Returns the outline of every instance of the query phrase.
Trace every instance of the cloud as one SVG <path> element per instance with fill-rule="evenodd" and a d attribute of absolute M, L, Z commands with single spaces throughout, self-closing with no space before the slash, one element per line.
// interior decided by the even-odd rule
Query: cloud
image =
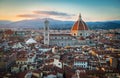
<path fill-rule="evenodd" d="M 42 11 L 39 10 L 35 11 L 31 11 L 34 13 L 28 14 L 20 14 L 15 16 L 18 17 L 19 17 L 27 19 L 33 19 L 42 18 L 40 19 L 45 18 L 51 18 L 61 20 L 72 20 L 75 15 L 74 14 L 70 14 L 62 12 L 54 11 Z"/>
<path fill-rule="evenodd" d="M 59 16 L 72 16 L 72 14 L 63 13 L 63 12 L 51 11 L 33 11 L 33 13 L 38 14 L 46 15 Z"/>
<path fill-rule="evenodd" d="M 39 15 L 29 14 L 22 14 L 18 15 L 15 16 L 19 17 L 29 18 L 33 18 L 38 16 Z"/>

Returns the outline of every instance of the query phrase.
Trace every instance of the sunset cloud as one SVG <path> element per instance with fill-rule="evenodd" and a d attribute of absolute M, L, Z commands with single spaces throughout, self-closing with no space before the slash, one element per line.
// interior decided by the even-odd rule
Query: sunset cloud
<path fill-rule="evenodd" d="M 38 16 L 39 15 L 31 14 L 22 14 L 18 15 L 15 16 L 19 17 L 28 18 L 34 18 Z"/>
<path fill-rule="evenodd" d="M 38 14 L 46 15 L 59 16 L 72 16 L 74 14 L 69 14 L 61 12 L 53 11 L 33 11 L 33 13 Z"/>
<path fill-rule="evenodd" d="M 71 20 L 73 16 L 76 16 L 74 14 L 70 14 L 62 12 L 52 11 L 43 11 L 37 10 L 39 11 L 31 11 L 31 14 L 20 14 L 15 16 L 18 17 L 31 19 L 42 18 L 51 18 L 61 20 Z"/>

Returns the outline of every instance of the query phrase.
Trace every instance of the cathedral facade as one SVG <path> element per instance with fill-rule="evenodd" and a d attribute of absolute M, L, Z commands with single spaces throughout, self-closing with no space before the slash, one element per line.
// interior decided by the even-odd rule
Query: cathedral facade
<path fill-rule="evenodd" d="M 80 14 L 78 18 L 78 19 L 73 25 L 71 29 L 71 32 L 69 34 L 63 33 L 65 34 L 50 34 L 49 31 L 49 24 L 48 23 L 49 23 L 48 20 L 47 20 L 45 21 L 44 34 L 44 44 L 51 45 L 55 45 L 64 47 L 65 46 L 78 46 L 85 45 L 89 45 L 91 41 L 90 41 L 89 37 L 90 33 L 89 29 L 84 21 L 82 19 Z M 47 24 L 46 22 L 46 21 L 47 21 Z"/>

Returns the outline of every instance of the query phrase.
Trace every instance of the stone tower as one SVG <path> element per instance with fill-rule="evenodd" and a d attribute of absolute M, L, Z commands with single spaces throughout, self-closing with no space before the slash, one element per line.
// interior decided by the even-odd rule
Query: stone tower
<path fill-rule="evenodd" d="M 45 45 L 49 45 L 49 21 L 46 19 L 44 23 L 45 24 L 44 29 L 44 43 Z"/>

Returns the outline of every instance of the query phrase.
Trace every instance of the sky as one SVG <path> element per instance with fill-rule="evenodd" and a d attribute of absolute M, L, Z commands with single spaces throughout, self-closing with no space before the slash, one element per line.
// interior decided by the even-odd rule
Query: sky
<path fill-rule="evenodd" d="M 51 18 L 59 20 L 68 21 L 73 21 L 77 19 L 79 14 L 81 14 L 83 20 L 86 21 L 101 21 L 116 20 L 120 20 L 120 0 L 0 0 L 0 20 L 5 20 L 14 21 L 34 19 Z"/>

